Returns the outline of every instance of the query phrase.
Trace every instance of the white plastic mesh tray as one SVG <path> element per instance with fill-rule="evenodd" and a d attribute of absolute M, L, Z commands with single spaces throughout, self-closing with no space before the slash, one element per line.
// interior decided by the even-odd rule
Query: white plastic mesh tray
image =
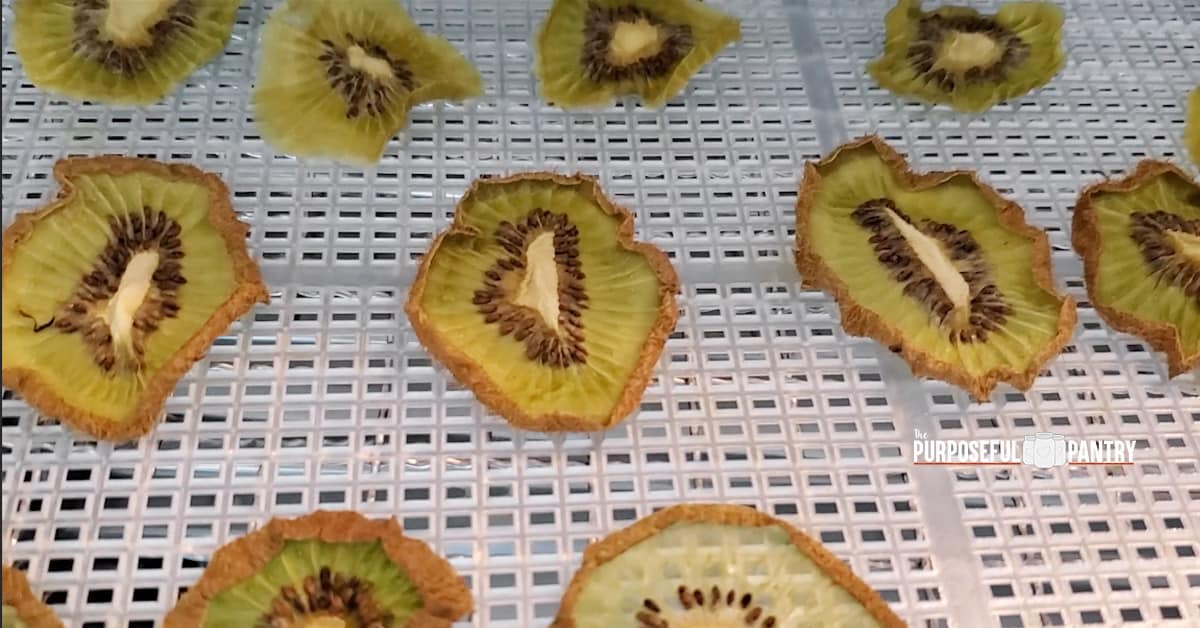
<path fill-rule="evenodd" d="M 423 106 L 377 168 L 366 170 L 276 156 L 256 134 L 249 102 L 257 39 L 270 5 L 246 2 L 226 53 L 162 103 L 142 109 L 68 103 L 28 84 L 9 42 L 12 0 L 4 0 L 3 154 L 4 222 L 52 196 L 51 165 L 65 155 L 117 152 L 193 162 L 229 182 L 274 300 L 234 326 L 180 384 L 157 431 L 136 443 L 114 446 L 74 437 L 5 393 L 3 404 L 3 547 L 70 626 L 152 626 L 199 575 L 211 550 L 276 516 L 334 507 L 399 517 L 410 533 L 429 542 L 468 577 L 478 604 L 471 626 L 546 626 L 586 543 L 663 505 L 687 500 L 747 503 L 790 520 L 826 542 L 915 626 L 1199 625 L 1200 616 L 1200 472 L 1197 461 L 1200 402 L 1193 380 L 1164 384 L 1165 365 L 1140 340 L 1111 332 L 1085 303 L 1076 340 L 1025 395 L 1007 389 L 983 406 L 939 382 L 917 382 L 885 349 L 842 333 L 830 298 L 801 288 L 791 260 L 795 189 L 804 164 L 851 136 L 878 131 L 925 169 L 976 167 L 1051 234 L 1060 283 L 1084 301 L 1080 265 L 1068 245 L 1069 212 L 1079 187 L 1147 156 L 1178 156 L 1185 94 L 1200 80 L 1200 5 L 1196 0 L 1066 1 L 1068 65 L 1049 88 L 976 117 L 903 102 L 876 87 L 862 67 L 881 48 L 885 0 L 727 0 L 715 4 L 742 17 L 744 40 L 713 61 L 663 112 L 644 111 L 626 102 L 597 114 L 564 114 L 536 98 L 529 41 L 549 2 L 512 0 L 416 0 L 409 5 L 419 23 L 448 37 L 480 67 L 488 94 L 472 103 Z M 609 193 L 638 212 L 639 234 L 671 254 L 684 282 L 681 317 L 637 416 L 602 436 L 547 437 L 516 431 L 483 410 L 423 352 L 400 309 L 420 257 L 472 178 L 540 167 L 597 174 Z M 1118 474 L 1096 466 L 1057 471 L 917 468 L 909 463 L 913 427 L 944 437 L 1020 437 L 1041 430 L 1139 440 L 1139 463 Z"/>

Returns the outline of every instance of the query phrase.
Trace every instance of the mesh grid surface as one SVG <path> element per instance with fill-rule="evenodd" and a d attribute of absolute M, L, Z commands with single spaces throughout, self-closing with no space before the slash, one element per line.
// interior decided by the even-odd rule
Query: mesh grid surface
<path fill-rule="evenodd" d="M 11 0 L 4 0 L 3 153 L 4 221 L 53 197 L 52 165 L 65 155 L 115 152 L 191 162 L 227 180 L 274 300 L 234 326 L 178 385 L 161 426 L 138 442 L 113 445 L 70 435 L 5 392 L 3 403 L 3 549 L 70 626 L 152 626 L 199 575 L 213 549 L 277 516 L 335 507 L 399 517 L 408 532 L 432 544 L 468 578 L 478 605 L 468 626 L 546 626 L 586 543 L 661 506 L 685 500 L 746 503 L 783 517 L 822 539 L 914 626 L 1200 625 L 1200 474 L 1195 433 L 1200 411 L 1195 379 L 1164 383 L 1165 364 L 1140 341 L 1111 331 L 1085 302 L 1075 340 L 1024 395 L 1006 388 L 982 405 L 940 382 L 917 382 L 885 349 L 842 333 L 830 298 L 801 288 L 791 261 L 795 189 L 804 164 L 845 139 L 876 130 L 924 169 L 975 167 L 1051 234 L 1059 283 L 1084 302 L 1081 265 L 1069 247 L 1070 208 L 1080 187 L 1148 156 L 1179 156 L 1185 93 L 1200 80 L 1200 5 L 1196 0 L 1066 1 L 1068 65 L 1047 89 L 975 117 L 902 101 L 876 87 L 862 67 L 882 47 L 882 0 L 727 0 L 715 4 L 743 18 L 743 39 L 698 74 L 684 94 L 656 113 L 623 102 L 597 113 L 564 113 L 539 101 L 531 74 L 531 34 L 547 8 L 546 0 L 415 0 L 408 5 L 419 23 L 446 36 L 479 67 L 488 91 L 480 100 L 420 107 L 377 168 L 365 170 L 275 155 L 255 132 L 249 100 L 258 36 L 270 4 L 246 2 L 225 53 L 161 103 L 141 109 L 72 103 L 47 95 L 28 82 L 10 45 Z M 671 254 L 684 284 L 680 318 L 637 415 L 604 435 L 545 436 L 517 431 L 482 408 L 422 350 L 401 311 L 405 292 L 432 237 L 447 226 L 456 200 L 476 176 L 542 168 L 596 174 L 612 197 L 637 211 L 639 234 Z M 1020 437 L 1038 431 L 1139 440 L 1137 466 L 1053 471 L 915 468 L 909 462 L 913 428 L 943 437 Z"/>

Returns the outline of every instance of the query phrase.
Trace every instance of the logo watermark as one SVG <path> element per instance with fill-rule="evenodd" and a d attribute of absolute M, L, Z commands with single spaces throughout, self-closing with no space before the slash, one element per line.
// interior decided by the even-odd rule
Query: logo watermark
<path fill-rule="evenodd" d="M 932 439 L 920 429 L 914 431 L 913 458 L 914 465 L 946 465 L 963 466 L 986 465 L 1024 465 L 1047 469 L 1071 465 L 1132 465 L 1137 441 L 1114 439 L 1077 439 L 1050 432 L 1040 432 L 1020 440 L 1006 439 L 962 439 L 956 440 Z"/>

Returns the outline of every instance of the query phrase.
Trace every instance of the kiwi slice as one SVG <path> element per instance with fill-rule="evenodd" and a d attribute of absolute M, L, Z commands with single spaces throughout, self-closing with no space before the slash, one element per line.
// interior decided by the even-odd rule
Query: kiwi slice
<path fill-rule="evenodd" d="M 812 286 L 830 292 L 840 305 L 842 324 L 850 334 L 870 336 L 905 358 L 915 374 L 940 378 L 961 387 L 982 402 L 1001 381 L 1028 390 L 1042 366 L 1069 342 L 1076 319 L 1075 302 L 1055 292 L 1046 233 L 1026 224 L 1022 208 L 1000 196 L 969 171 L 914 173 L 900 155 L 878 137 L 870 136 L 841 146 L 820 162 L 807 164 L 797 206 L 796 261 L 801 274 Z"/>
<path fill-rule="evenodd" d="M 181 597 L 164 621 L 164 628 L 224 628 L 234 626 L 282 628 L 334 628 L 447 627 L 472 612 L 471 592 L 452 566 L 424 543 L 405 536 L 395 519 L 372 520 L 354 512 L 319 511 L 294 519 L 273 519 L 264 527 L 218 549 L 197 583 Z"/>
<path fill-rule="evenodd" d="M 740 22 L 696 0 L 555 0 L 538 33 L 535 67 L 544 98 L 564 108 L 603 106 L 621 95 L 638 94 L 647 107 L 659 107 L 682 90 L 694 73 L 727 45 L 740 39 Z"/>
<path fill-rule="evenodd" d="M 424 33 L 394 0 L 288 0 L 272 13 L 264 29 L 260 67 L 253 94 L 254 109 L 261 134 L 278 149 L 299 156 L 321 156 L 353 163 L 372 164 L 378 161 L 388 140 L 407 124 L 408 111 L 418 104 L 441 99 L 460 100 L 482 94 L 482 80 L 476 69 L 446 40 Z"/>
<path fill-rule="evenodd" d="M 1191 156 L 1192 161 L 1200 167 L 1200 86 L 1197 86 L 1192 92 L 1188 100 L 1187 109 L 1187 114 L 1184 138 L 1185 138 L 1185 144 Z"/>
<path fill-rule="evenodd" d="M 633 242 L 633 216 L 608 200 L 591 177 L 530 173 L 476 182 L 458 205 L 452 227 L 436 239 L 423 261 L 405 307 L 420 342 L 486 405 L 518 427 L 544 431 L 594 431 L 609 428 L 633 410 L 646 387 L 652 369 L 677 318 L 678 279 L 665 254 L 650 244 Z"/>
<path fill-rule="evenodd" d="M 213 340 L 257 301 L 265 303 L 269 299 L 257 266 L 246 251 L 246 226 L 238 221 L 231 207 L 228 190 L 218 177 L 185 165 L 170 165 L 144 159 L 109 156 L 58 161 L 53 172 L 63 189 L 44 209 L 18 215 L 3 235 L 2 358 L 3 384 L 21 393 L 33 407 L 99 439 L 124 439 L 149 432 L 178 379 L 202 356 Z"/>
<path fill-rule="evenodd" d="M 241 0 L 17 0 L 14 6 L 14 47 L 30 80 L 42 89 L 74 98 L 122 104 L 147 104 L 159 100 L 174 90 L 175 86 L 220 52 L 229 38 Z"/>
<path fill-rule="evenodd" d="M 1044 2 L 1014 2 L 1002 4 L 995 15 L 985 15 L 967 7 L 945 7 L 929 12 L 922 11 L 920 0 L 899 0 L 886 17 L 886 39 L 883 55 L 868 64 L 868 72 L 883 87 L 895 93 L 934 103 L 944 103 L 958 111 L 981 112 L 1000 102 L 1020 96 L 1047 83 L 1059 72 L 1065 61 L 1062 39 L 1063 11 L 1055 5 Z"/>
<path fill-rule="evenodd" d="M 686 504 L 665 508 L 585 548 L 582 564 L 567 589 L 552 628 L 609 628 L 630 626 L 640 628 L 782 628 L 786 626 L 819 626 L 833 628 L 901 627 L 905 625 L 868 585 L 855 576 L 843 562 L 809 537 L 783 521 L 743 506 L 708 504 Z"/>
<path fill-rule="evenodd" d="M 2 628 L 62 628 L 63 624 L 49 607 L 32 593 L 24 572 L 3 564 L 2 572 Z"/>
<path fill-rule="evenodd" d="M 1123 179 L 1102 181 L 1083 190 L 1073 213 L 1073 246 L 1083 259 L 1089 300 L 1104 319 L 1115 329 L 1144 337 L 1151 346 L 1167 355 L 1171 378 L 1200 366 L 1200 185 L 1173 164 L 1148 159 L 1138 164 L 1132 173 Z"/>

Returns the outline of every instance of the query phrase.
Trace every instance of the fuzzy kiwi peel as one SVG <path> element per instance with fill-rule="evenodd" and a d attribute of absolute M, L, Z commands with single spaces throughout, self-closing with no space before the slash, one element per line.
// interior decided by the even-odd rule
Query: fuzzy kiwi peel
<path fill-rule="evenodd" d="M 633 241 L 633 215 L 605 198 L 595 179 L 581 175 L 567 176 L 550 173 L 526 173 L 509 177 L 477 180 L 456 208 L 453 226 L 437 238 L 424 258 L 405 307 L 420 342 L 487 406 L 518 427 L 542 431 L 597 431 L 611 427 L 635 409 L 677 316 L 678 279 L 665 254 L 652 245 Z"/>
<path fill-rule="evenodd" d="M 649 628 L 700 626 L 716 628 L 778 628 L 801 625 L 853 628 L 900 628 L 905 625 L 867 584 L 819 543 L 783 521 L 744 506 L 709 504 L 689 504 L 667 507 L 586 547 L 581 565 L 566 590 L 552 628 L 609 628 L 616 625 Z"/>
<path fill-rule="evenodd" d="M 657 108 L 680 92 L 695 73 L 728 45 L 740 39 L 740 22 L 696 0 L 555 0 L 538 33 L 535 68 L 543 97 L 554 104 L 568 109 L 605 106 L 619 96 L 633 94 L 639 95 L 647 107 Z"/>
<path fill-rule="evenodd" d="M 151 430 L 176 382 L 226 328 L 256 303 L 269 301 L 258 267 L 246 250 L 247 227 L 233 213 L 228 190 L 218 177 L 188 166 L 114 156 L 63 159 L 53 172 L 62 187 L 58 196 L 43 209 L 18 215 L 3 235 L 3 385 L 18 391 L 36 409 L 98 439 L 128 439 Z"/>
<path fill-rule="evenodd" d="M 41 89 L 73 98 L 120 104 L 148 104 L 160 100 L 196 70 L 220 52 L 230 37 L 240 0 L 17 0 L 14 6 L 14 47 L 30 80 Z"/>
<path fill-rule="evenodd" d="M 1200 84 L 1191 93 L 1188 99 L 1187 106 L 1184 136 L 1184 142 L 1193 162 L 1200 167 Z"/>
<path fill-rule="evenodd" d="M 446 628 L 471 613 L 473 600 L 462 578 L 445 559 L 435 554 L 427 544 L 404 535 L 396 519 L 370 519 L 351 511 L 319 511 L 293 519 L 275 518 L 258 530 L 218 548 L 198 582 L 185 593 L 164 620 L 164 628 L 223 628 L 227 626 L 314 626 L 376 628 Z"/>
<path fill-rule="evenodd" d="M 63 624 L 46 604 L 32 592 L 24 572 L 7 565 L 2 566 L 2 584 L 3 624 L 4 628 L 63 628 Z"/>
<path fill-rule="evenodd" d="M 1063 67 L 1066 58 L 1062 42 L 1063 11 L 1055 5 L 1045 2 L 1010 2 L 1002 4 L 995 15 L 985 15 L 966 7 L 942 7 L 928 12 L 921 9 L 921 0 L 899 0 L 885 18 L 886 37 L 883 55 L 867 64 L 868 73 L 883 87 L 895 93 L 933 103 L 942 103 L 962 112 L 981 112 L 1000 102 L 1021 96 L 1049 82 Z"/>
<path fill-rule="evenodd" d="M 1177 167 L 1165 162 L 1145 159 L 1127 177 L 1099 182 L 1082 191 L 1074 210 L 1072 239 L 1074 247 L 1084 261 L 1086 283 L 1090 302 L 1109 325 L 1118 330 L 1144 337 L 1153 348 L 1166 354 L 1170 378 L 1200 367 L 1200 185 Z"/>
<path fill-rule="evenodd" d="M 851 334 L 872 337 L 900 355 L 917 375 L 942 379 L 967 390 L 976 400 L 985 401 L 999 381 L 1028 390 L 1045 362 L 1058 354 L 1070 338 L 1077 318 L 1074 300 L 1055 291 L 1047 234 L 1025 223 L 1023 209 L 1003 198 L 969 171 L 914 173 L 903 158 L 878 137 L 871 136 L 844 144 L 818 163 L 807 163 L 797 205 L 796 263 L 806 282 L 833 295 L 840 308 L 842 326 Z"/>
<path fill-rule="evenodd" d="M 420 104 L 437 100 L 461 100 L 483 94 L 482 80 L 477 70 L 445 39 L 423 32 L 394 0 L 288 0 L 273 11 L 264 28 L 262 54 L 253 97 L 256 120 L 264 138 L 278 150 L 299 156 L 326 157 L 345 162 L 367 165 L 378 162 L 388 141 L 407 124 L 410 109 Z"/>

